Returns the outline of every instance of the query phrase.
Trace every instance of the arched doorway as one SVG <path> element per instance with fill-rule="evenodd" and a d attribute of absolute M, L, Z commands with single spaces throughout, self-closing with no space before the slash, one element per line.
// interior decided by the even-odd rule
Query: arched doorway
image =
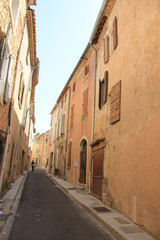
<path fill-rule="evenodd" d="M 80 147 L 81 147 L 80 156 L 80 173 L 79 182 L 83 184 L 86 184 L 86 168 L 87 152 L 87 144 L 86 140 L 82 140 Z"/>

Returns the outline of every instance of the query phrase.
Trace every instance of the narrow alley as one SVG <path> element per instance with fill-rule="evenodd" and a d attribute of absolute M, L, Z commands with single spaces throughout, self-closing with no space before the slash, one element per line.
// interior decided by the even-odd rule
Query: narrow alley
<path fill-rule="evenodd" d="M 85 210 L 72 200 L 53 182 L 48 178 L 43 170 L 37 169 L 33 172 L 29 172 L 25 183 L 24 188 L 18 209 L 13 227 L 10 236 L 9 240 L 26 240 L 30 239 L 35 240 L 52 240 L 50 239 L 59 240 L 70 240 L 74 239 L 81 240 L 81 239 L 86 240 L 90 239 L 95 240 L 112 240 L 116 238 L 112 238 L 103 227 L 90 216 Z"/>

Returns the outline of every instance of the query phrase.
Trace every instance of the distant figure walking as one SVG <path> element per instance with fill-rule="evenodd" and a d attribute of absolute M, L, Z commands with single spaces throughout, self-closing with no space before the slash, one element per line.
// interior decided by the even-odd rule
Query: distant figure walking
<path fill-rule="evenodd" d="M 35 163 L 33 159 L 31 163 L 32 169 L 32 171 L 34 171 Z"/>

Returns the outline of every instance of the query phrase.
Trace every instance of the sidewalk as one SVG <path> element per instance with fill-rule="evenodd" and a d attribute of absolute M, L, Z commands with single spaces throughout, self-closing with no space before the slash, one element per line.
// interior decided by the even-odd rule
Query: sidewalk
<path fill-rule="evenodd" d="M 12 226 L 14 221 L 18 206 L 21 196 L 23 189 L 24 184 L 27 176 L 28 172 L 25 172 L 24 175 L 20 175 L 20 176 L 12 186 L 12 187 L 4 196 L 0 201 L 0 239 L 3 240 L 7 240 L 9 236 Z"/>
<path fill-rule="evenodd" d="M 142 230 L 138 226 L 122 215 L 114 210 L 103 204 L 100 200 L 89 194 L 86 191 L 76 187 L 72 184 L 57 177 L 46 173 L 49 178 L 53 181 L 57 183 L 61 189 L 65 191 L 71 198 L 75 200 L 80 204 L 93 216 L 100 222 L 119 240 L 156 240 L 154 238 Z M 28 172 L 24 173 L 26 174 L 20 176 L 20 178 L 16 181 L 12 187 L 3 198 L 0 204 L 0 240 L 7 240 L 9 236 L 16 214 L 18 206 L 20 200 L 24 185 Z"/>
<path fill-rule="evenodd" d="M 84 190 L 82 190 L 76 187 L 70 183 L 63 180 L 58 177 L 57 177 L 50 174 L 47 176 L 52 180 L 56 182 L 63 190 L 69 194 L 71 198 L 72 198 L 82 205 L 86 210 L 106 227 L 118 240 L 156 240 L 152 236 L 148 234 L 141 229 L 135 224 L 125 217 L 116 211 L 103 204 L 100 200 L 93 196 L 89 194 Z"/>

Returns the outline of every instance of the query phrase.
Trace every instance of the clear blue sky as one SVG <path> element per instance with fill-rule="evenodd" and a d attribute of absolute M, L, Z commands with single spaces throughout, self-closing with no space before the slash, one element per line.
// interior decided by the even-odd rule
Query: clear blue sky
<path fill-rule="evenodd" d="M 46 1 L 42 0 L 37 0 L 37 6 L 35 7 L 36 13 L 36 23 L 37 45 L 37 56 L 40 60 L 39 84 L 36 86 L 35 103 L 36 131 L 42 133 L 50 129 L 50 120 L 51 118 L 50 113 L 64 87 L 87 45 L 99 12 L 103 2 L 103 0 L 62 0 L 64 1 L 50 0 Z"/>

